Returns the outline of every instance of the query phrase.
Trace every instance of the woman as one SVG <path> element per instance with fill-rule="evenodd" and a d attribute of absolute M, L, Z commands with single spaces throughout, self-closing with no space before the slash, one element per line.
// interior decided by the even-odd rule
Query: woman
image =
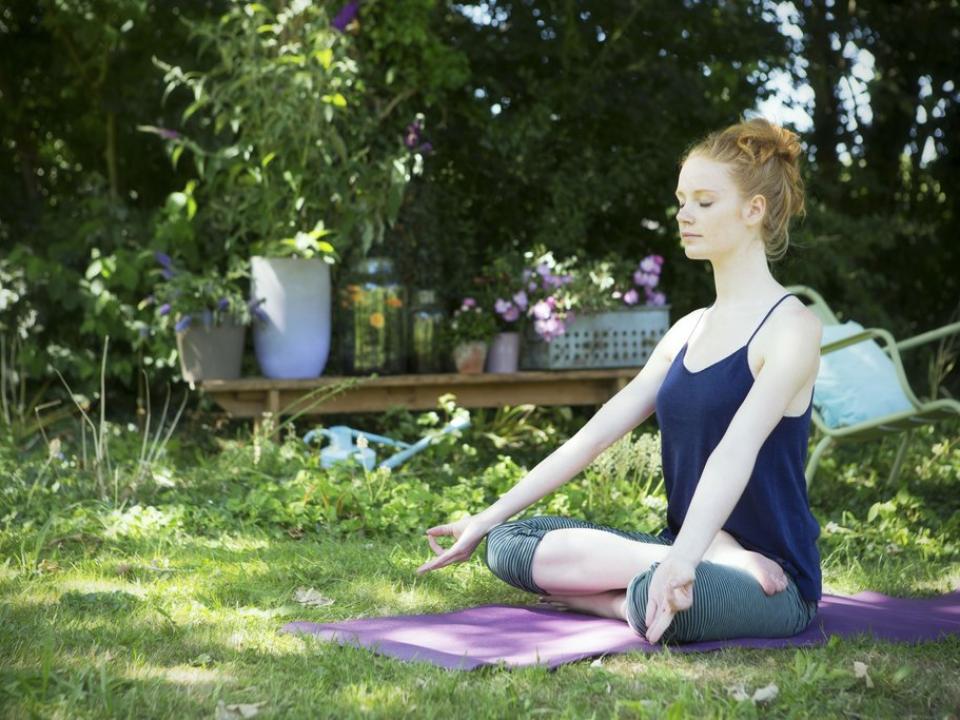
<path fill-rule="evenodd" d="M 803 472 L 822 327 L 815 315 L 773 278 L 767 262 L 786 252 L 790 217 L 804 212 L 803 188 L 797 164 L 801 151 L 796 134 L 757 118 L 712 134 L 691 148 L 682 159 L 677 190 L 679 232 L 687 258 L 711 262 L 716 292 L 714 304 L 680 318 L 660 341 L 640 373 L 589 420 L 578 433 L 539 464 L 500 499 L 480 514 L 426 530 L 435 558 L 418 568 L 420 574 L 466 559 L 487 535 L 486 563 L 497 576 L 560 607 L 624 620 L 649 641 L 687 642 L 738 637 L 783 637 L 801 632 L 814 617 L 821 592 L 817 523 L 809 509 Z M 662 437 L 663 469 L 668 498 L 667 527 L 659 537 L 551 515 L 504 522 L 569 480 L 606 448 L 656 411 Z M 451 535 L 457 540 L 448 550 L 438 545 L 436 536 Z"/>

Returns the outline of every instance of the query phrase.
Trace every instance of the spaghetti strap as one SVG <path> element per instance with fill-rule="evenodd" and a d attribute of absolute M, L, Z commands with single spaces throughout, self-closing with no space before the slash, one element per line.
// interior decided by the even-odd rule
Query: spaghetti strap
<path fill-rule="evenodd" d="M 713 303 L 711 305 L 704 309 L 700 316 L 698 317 L 697 321 L 688 336 L 687 340 L 684 345 L 685 348 L 688 344 L 690 339 L 697 328 L 701 320 L 705 314 L 709 309 L 713 307 Z"/>
<path fill-rule="evenodd" d="M 792 296 L 794 293 L 788 293 L 782 297 L 772 306 L 763 319 L 754 331 L 749 340 L 747 341 L 746 346 L 748 346 L 754 337 L 772 313 L 781 302 L 787 298 Z"/>

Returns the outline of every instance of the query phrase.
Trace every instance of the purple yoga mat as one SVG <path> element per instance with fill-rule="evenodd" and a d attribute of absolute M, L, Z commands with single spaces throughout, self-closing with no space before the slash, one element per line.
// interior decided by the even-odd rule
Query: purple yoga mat
<path fill-rule="evenodd" d="M 510 667 L 544 664 L 549 667 L 599 655 L 632 651 L 655 652 L 661 650 L 634 633 L 625 622 L 535 606 L 486 605 L 443 614 L 366 618 L 334 623 L 292 622 L 282 627 L 281 632 L 312 635 L 342 644 L 351 644 L 404 660 L 429 662 L 448 669 L 469 669 L 502 663 Z M 901 599 L 866 591 L 850 597 L 823 595 L 818 616 L 803 633 L 786 639 L 747 638 L 669 646 L 673 652 L 693 652 L 715 650 L 727 647 L 775 648 L 824 644 L 831 635 L 848 636 L 871 632 L 877 639 L 905 642 L 936 640 L 947 635 L 960 635 L 960 590 L 931 599 Z"/>

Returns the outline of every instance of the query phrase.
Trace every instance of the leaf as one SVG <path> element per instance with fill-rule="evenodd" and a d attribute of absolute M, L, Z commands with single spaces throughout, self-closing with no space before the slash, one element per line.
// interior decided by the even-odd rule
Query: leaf
<path fill-rule="evenodd" d="M 302 588 L 298 588 L 295 592 L 293 597 L 295 601 L 303 605 L 313 607 L 322 607 L 332 605 L 335 600 L 325 597 L 312 587 L 308 589 Z"/>
<path fill-rule="evenodd" d="M 756 703 L 765 703 L 771 701 L 776 698 L 779 692 L 779 687 L 774 683 L 772 683 L 767 686 L 756 690 L 751 699 Z"/>
<path fill-rule="evenodd" d="M 215 715 L 215 720 L 245 720 L 255 717 L 259 714 L 261 708 L 266 705 L 266 701 L 250 704 L 234 704 L 226 705 L 223 700 L 219 700 L 217 705 Z"/>
<path fill-rule="evenodd" d="M 266 168 L 269 164 L 276 156 L 277 152 L 269 152 L 261 161 L 261 167 Z"/>
<path fill-rule="evenodd" d="M 321 99 L 325 102 L 341 108 L 347 106 L 347 101 L 345 97 L 340 93 L 336 93 L 333 95 L 324 95 Z"/>
<path fill-rule="evenodd" d="M 333 50 L 328 48 L 327 49 L 315 51 L 313 55 L 321 64 L 325 70 L 329 69 L 333 60 Z"/>
<path fill-rule="evenodd" d="M 868 673 L 868 667 L 865 663 L 855 660 L 853 664 L 855 677 L 859 679 L 864 679 L 867 688 L 873 688 L 874 684 Z"/>

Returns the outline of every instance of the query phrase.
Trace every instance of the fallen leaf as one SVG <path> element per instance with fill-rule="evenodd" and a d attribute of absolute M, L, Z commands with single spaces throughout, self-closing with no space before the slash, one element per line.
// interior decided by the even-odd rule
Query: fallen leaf
<path fill-rule="evenodd" d="M 298 588 L 293 595 L 295 601 L 305 606 L 320 607 L 328 606 L 334 603 L 334 600 L 326 597 L 313 588 L 306 589 L 304 588 Z"/>
<path fill-rule="evenodd" d="M 756 690 L 752 697 L 753 702 L 758 703 L 765 703 L 771 701 L 776 698 L 779 692 L 779 687 L 774 683 L 772 683 L 767 686 Z"/>
<path fill-rule="evenodd" d="M 742 701 L 751 700 L 750 695 L 746 693 L 744 686 L 742 684 L 735 686 L 728 687 L 729 694 L 738 702 Z"/>
<path fill-rule="evenodd" d="M 865 663 L 858 661 L 853 662 L 855 678 L 864 679 L 866 684 L 867 688 L 873 688 L 874 684 L 868 673 L 868 667 Z"/>
<path fill-rule="evenodd" d="M 250 704 L 225 704 L 223 700 L 219 700 L 217 705 L 215 715 L 215 720 L 246 720 L 257 716 L 260 712 L 260 708 L 266 705 L 266 701 Z"/>
<path fill-rule="evenodd" d="M 591 667 L 602 668 L 603 666 L 602 658 L 597 658 L 596 660 L 592 661 L 590 665 Z"/>

